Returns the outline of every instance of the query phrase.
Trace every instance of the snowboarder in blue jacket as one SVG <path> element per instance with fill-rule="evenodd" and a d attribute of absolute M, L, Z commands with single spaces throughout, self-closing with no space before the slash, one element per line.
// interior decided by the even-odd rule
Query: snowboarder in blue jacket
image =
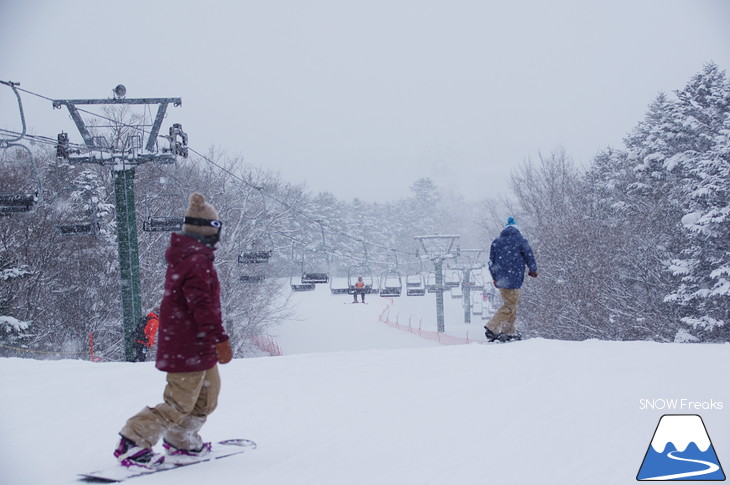
<path fill-rule="evenodd" d="M 538 277 L 537 266 L 533 252 L 527 240 L 522 235 L 514 217 L 509 217 L 499 237 L 492 242 L 488 266 L 493 279 L 494 286 L 499 289 L 503 302 L 502 306 L 485 326 L 486 336 L 490 341 L 499 340 L 512 340 L 521 338 L 515 329 L 516 316 L 520 290 L 524 280 L 526 265 L 531 277 Z"/>

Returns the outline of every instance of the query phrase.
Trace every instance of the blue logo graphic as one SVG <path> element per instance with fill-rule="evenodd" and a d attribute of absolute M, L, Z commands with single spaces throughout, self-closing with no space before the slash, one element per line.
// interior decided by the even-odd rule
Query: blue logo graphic
<path fill-rule="evenodd" d="M 660 420 L 637 476 L 638 481 L 659 481 L 682 480 L 705 481 L 724 481 L 726 478 L 701 417 L 697 415 L 663 415 Z"/>

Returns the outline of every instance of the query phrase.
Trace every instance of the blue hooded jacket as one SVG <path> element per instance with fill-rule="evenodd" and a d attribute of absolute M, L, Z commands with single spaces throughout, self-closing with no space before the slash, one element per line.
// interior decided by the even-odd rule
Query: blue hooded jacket
<path fill-rule="evenodd" d="M 532 272 L 537 272 L 537 266 L 532 249 L 527 241 L 516 227 L 510 225 L 503 230 L 498 238 L 493 241 L 490 248 L 489 269 L 497 287 L 503 289 L 521 289 L 525 274 L 525 265 Z"/>

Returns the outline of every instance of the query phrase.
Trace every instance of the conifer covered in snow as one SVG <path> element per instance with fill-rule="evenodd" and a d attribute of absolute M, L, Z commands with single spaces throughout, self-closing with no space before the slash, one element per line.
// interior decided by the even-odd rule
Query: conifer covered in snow
<path fill-rule="evenodd" d="M 683 248 L 677 256 L 671 260 L 669 268 L 680 280 L 676 289 L 666 297 L 667 301 L 678 304 L 684 308 L 683 322 L 694 328 L 710 333 L 714 331 L 730 336 L 727 326 L 730 322 L 730 87 L 724 71 L 711 63 L 699 74 L 693 77 L 684 90 L 679 92 L 677 109 L 687 131 L 687 140 L 693 140 L 674 158 L 682 161 L 684 168 L 680 192 L 684 213 L 681 219 Z"/>

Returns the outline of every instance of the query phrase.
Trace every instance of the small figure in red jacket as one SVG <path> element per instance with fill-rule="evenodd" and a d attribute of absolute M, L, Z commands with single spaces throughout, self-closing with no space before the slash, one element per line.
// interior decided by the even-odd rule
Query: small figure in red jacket
<path fill-rule="evenodd" d="M 145 316 L 144 316 L 139 319 L 137 328 L 135 331 L 139 338 L 135 340 L 135 362 L 141 362 L 145 361 L 150 350 L 155 345 L 155 340 L 159 325 L 159 307 L 156 307 Z"/>
<path fill-rule="evenodd" d="M 153 347 L 155 343 L 155 339 L 159 326 L 159 307 L 157 307 L 147 314 L 146 320 L 147 322 L 144 329 L 144 333 L 146 338 L 145 346 L 149 349 Z"/>
<path fill-rule="evenodd" d="M 220 388 L 220 380 L 217 363 L 226 364 L 232 359 L 232 351 L 222 323 L 219 280 L 213 264 L 215 246 L 219 239 L 222 224 L 214 207 L 200 193 L 193 193 L 190 197 L 181 234 L 172 234 L 170 245 L 166 252 L 167 268 L 164 294 L 160 309 L 159 334 L 156 368 L 167 373 L 167 385 L 164 392 L 164 402 L 154 407 L 147 407 L 128 420 L 120 433 L 121 439 L 114 454 L 123 466 L 153 468 L 164 462 L 164 456 L 153 453 L 153 448 L 160 438 L 168 455 L 200 456 L 210 452 L 212 444 L 203 441 L 198 432 L 216 407 Z"/>

